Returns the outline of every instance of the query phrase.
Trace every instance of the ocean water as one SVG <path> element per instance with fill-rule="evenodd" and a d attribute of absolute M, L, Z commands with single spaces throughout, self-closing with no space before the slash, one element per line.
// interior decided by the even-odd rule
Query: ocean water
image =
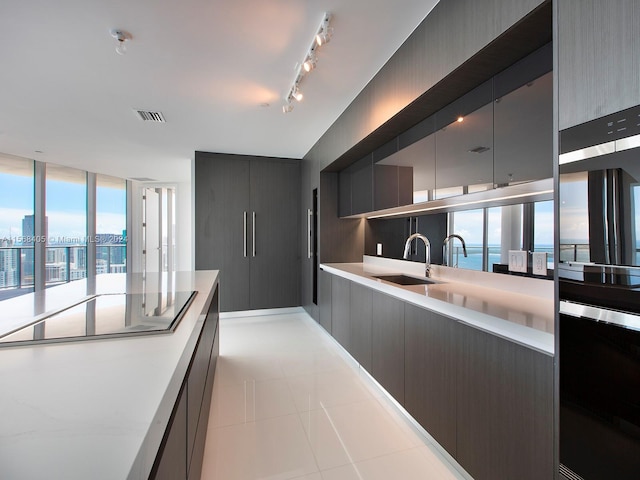
<path fill-rule="evenodd" d="M 465 258 L 462 253 L 462 249 L 458 247 L 456 248 L 457 254 L 457 263 L 459 268 L 463 268 L 475 270 L 482 270 L 482 265 L 483 257 L 482 246 L 478 245 L 467 245 L 467 252 L 468 256 Z M 489 271 L 492 271 L 492 265 L 495 263 L 500 263 L 500 246 L 492 245 L 494 246 L 489 246 Z M 535 252 L 548 252 L 548 264 L 551 269 L 553 265 L 553 246 L 543 246 L 536 248 Z M 456 261 L 456 252 L 454 252 L 454 265 Z"/>

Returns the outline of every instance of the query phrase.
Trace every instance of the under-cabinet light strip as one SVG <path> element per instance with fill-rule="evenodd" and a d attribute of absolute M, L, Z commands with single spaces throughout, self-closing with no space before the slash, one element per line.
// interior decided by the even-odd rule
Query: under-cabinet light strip
<path fill-rule="evenodd" d="M 465 202 L 457 202 L 451 205 L 443 205 L 418 208 L 416 209 L 390 213 L 377 215 L 366 216 L 367 219 L 372 219 L 404 215 L 417 213 L 421 213 L 436 210 L 440 210 L 444 208 L 474 205 L 490 202 L 508 200 L 522 198 L 548 194 L 553 194 L 553 189 L 547 190 L 517 194 L 485 199 L 474 200 Z"/>

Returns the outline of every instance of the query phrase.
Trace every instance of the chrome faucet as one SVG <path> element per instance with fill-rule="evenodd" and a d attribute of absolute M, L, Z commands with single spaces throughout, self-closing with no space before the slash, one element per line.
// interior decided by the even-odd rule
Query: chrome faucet
<path fill-rule="evenodd" d="M 412 240 L 417 239 L 421 239 L 425 245 L 425 277 L 430 277 L 430 269 L 431 265 L 430 256 L 430 242 L 426 237 L 419 233 L 415 233 L 410 235 L 406 241 L 403 255 L 403 259 L 408 259 Z"/>
<path fill-rule="evenodd" d="M 456 234 L 449 234 L 443 241 L 443 262 L 446 266 L 448 263 L 448 256 L 446 250 L 447 246 L 447 242 L 453 238 L 459 239 L 462 245 L 464 257 L 467 257 L 467 253 L 466 246 L 464 239 L 460 235 Z M 454 267 L 458 267 L 457 262 L 454 265 Z"/>

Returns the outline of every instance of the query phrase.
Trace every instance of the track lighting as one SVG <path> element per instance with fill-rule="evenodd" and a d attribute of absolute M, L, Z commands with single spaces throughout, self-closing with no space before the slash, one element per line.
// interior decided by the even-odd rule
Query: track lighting
<path fill-rule="evenodd" d="M 131 34 L 123 30 L 116 29 L 112 29 L 110 32 L 111 36 L 117 40 L 117 45 L 115 49 L 116 53 L 120 55 L 124 55 L 127 51 L 126 42 L 132 38 Z"/>
<path fill-rule="evenodd" d="M 288 113 L 292 111 L 294 106 L 292 102 L 294 98 L 299 102 L 304 98 L 299 87 L 306 74 L 310 73 L 316 67 L 318 59 L 317 53 L 317 49 L 321 46 L 325 44 L 330 40 L 333 30 L 329 25 L 331 14 L 325 12 L 321 23 L 316 31 L 310 46 L 308 49 L 303 61 L 297 68 L 296 76 L 285 98 L 285 105 L 283 105 L 283 113 Z"/>
<path fill-rule="evenodd" d="M 307 58 L 303 64 L 303 69 L 307 72 L 309 72 L 314 69 L 317 63 L 317 59 L 315 55 L 316 54 L 312 54 L 307 57 Z"/>

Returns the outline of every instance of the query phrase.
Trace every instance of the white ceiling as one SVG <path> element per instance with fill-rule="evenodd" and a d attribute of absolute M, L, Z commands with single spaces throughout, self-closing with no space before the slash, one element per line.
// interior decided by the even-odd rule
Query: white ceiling
<path fill-rule="evenodd" d="M 190 162 L 195 150 L 302 158 L 435 5 L 436 0 L 233 0 L 0 0 L 0 152 L 127 178 L 149 177 L 159 181 L 190 181 Z M 302 83 L 305 98 L 290 114 L 282 114 L 283 100 L 295 76 L 295 64 L 302 60 L 325 11 L 332 12 L 333 40 L 319 51 L 318 67 Z M 115 54 L 116 41 L 108 33 L 114 27 L 132 33 L 126 56 Z M 139 120 L 132 109 L 160 110 L 168 123 L 156 124 Z"/>

